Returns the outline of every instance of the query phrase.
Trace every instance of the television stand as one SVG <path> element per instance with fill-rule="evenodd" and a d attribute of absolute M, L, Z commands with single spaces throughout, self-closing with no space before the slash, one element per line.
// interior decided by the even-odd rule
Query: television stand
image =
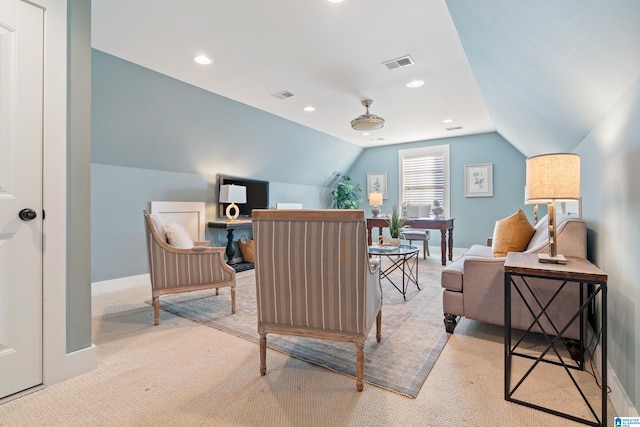
<path fill-rule="evenodd" d="M 227 243 L 225 253 L 227 257 L 227 264 L 232 267 L 237 271 L 245 271 L 254 268 L 253 263 L 247 263 L 243 262 L 239 263 L 234 262 L 235 250 L 233 243 L 234 236 L 233 233 L 236 229 L 252 229 L 252 221 L 248 219 L 246 220 L 242 220 L 224 221 L 226 220 L 212 221 L 208 222 L 208 228 L 215 228 L 227 230 Z"/>

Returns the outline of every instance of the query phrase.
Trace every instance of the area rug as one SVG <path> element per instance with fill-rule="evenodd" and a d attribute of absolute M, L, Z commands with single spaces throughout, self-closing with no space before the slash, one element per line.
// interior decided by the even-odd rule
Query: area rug
<path fill-rule="evenodd" d="M 382 339 L 380 343 L 376 342 L 374 325 L 365 342 L 365 359 L 364 380 L 368 383 L 415 399 L 449 337 L 443 325 L 442 298 L 442 289 L 440 285 L 441 266 L 438 257 L 424 259 L 419 260 L 419 283 L 421 291 L 412 283 L 408 288 L 405 302 L 399 291 L 383 278 Z M 222 288 L 218 296 L 211 290 L 165 296 L 161 297 L 161 309 L 258 343 L 257 320 L 255 289 L 255 276 L 253 270 L 237 274 L 236 295 L 236 314 L 230 314 L 229 288 Z M 354 344 L 323 340 L 268 334 L 267 339 L 268 347 L 320 366 L 355 377 L 356 361 Z M 401 280 L 400 272 L 392 273 L 392 280 Z M 267 353 L 267 376 L 269 371 L 269 357 Z M 256 374 L 260 370 L 256 364 Z"/>

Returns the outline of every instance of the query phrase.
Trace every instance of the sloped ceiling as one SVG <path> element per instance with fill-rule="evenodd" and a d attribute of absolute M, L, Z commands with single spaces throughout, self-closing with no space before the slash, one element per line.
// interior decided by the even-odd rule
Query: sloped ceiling
<path fill-rule="evenodd" d="M 92 46 L 104 52 L 354 144 L 366 147 L 496 131 L 527 156 L 549 152 L 572 151 L 640 74 L 640 0 L 406 0 L 345 0 L 337 5 L 326 0 L 282 0 L 277 2 L 201 0 L 92 0 Z M 365 112 L 359 100 L 373 98 L 372 112 L 388 120 L 384 128 L 366 136 L 349 128 L 349 120 Z M 414 66 L 389 71 L 381 62 L 409 54 L 416 62 Z M 194 63 L 192 58 L 201 52 L 213 56 L 214 64 L 204 67 Z M 404 84 L 411 79 L 423 79 L 425 86 L 409 90 Z M 287 90 L 296 96 L 280 101 L 270 95 Z M 302 111 L 307 104 L 317 107 L 313 114 Z M 441 123 L 449 117 L 455 120 L 451 125 Z"/>
<path fill-rule="evenodd" d="M 476 81 L 497 131 L 526 156 L 552 152 L 571 152 L 608 111 L 640 74 L 640 3 L 636 0 L 539 0 L 533 1 L 491 0 L 447 0 L 447 4 L 461 40 Z"/>
<path fill-rule="evenodd" d="M 473 77 L 444 0 L 345 0 L 338 4 L 325 0 L 280 0 L 273 2 L 258 0 L 92 0 L 92 47 L 114 56 L 362 147 L 366 147 L 488 132 L 494 129 Z M 368 98 L 374 101 L 369 111 L 386 119 L 385 127 L 367 135 L 350 128 L 350 121 L 366 111 L 360 101 Z M 405 56 L 413 57 L 414 65 L 389 70 L 382 62 Z M 203 67 L 192 60 L 198 54 L 206 54 L 214 60 L 213 64 Z M 412 89 L 405 85 L 413 79 L 424 80 L 423 87 Z M 272 95 L 287 91 L 295 96 L 277 100 Z M 316 107 L 314 112 L 303 111 L 306 106 Z M 452 123 L 442 123 L 446 119 L 454 119 Z"/>

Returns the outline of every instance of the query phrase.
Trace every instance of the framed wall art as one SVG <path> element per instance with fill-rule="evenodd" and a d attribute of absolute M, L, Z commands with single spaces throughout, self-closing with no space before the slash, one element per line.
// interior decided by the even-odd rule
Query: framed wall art
<path fill-rule="evenodd" d="M 465 175 L 465 197 L 493 197 L 493 191 L 492 163 L 488 163 L 484 164 L 465 165 L 464 173 Z"/>
<path fill-rule="evenodd" d="M 387 199 L 387 172 L 371 172 L 367 174 L 367 199 L 370 193 L 378 192 L 383 194 L 383 199 Z"/>

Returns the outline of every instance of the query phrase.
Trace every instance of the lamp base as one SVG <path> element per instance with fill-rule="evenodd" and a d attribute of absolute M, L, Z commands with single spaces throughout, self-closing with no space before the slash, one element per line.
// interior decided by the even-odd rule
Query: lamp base
<path fill-rule="evenodd" d="M 379 207 L 377 206 L 372 206 L 372 207 L 371 211 L 374 218 L 377 218 L 379 215 Z"/>
<path fill-rule="evenodd" d="M 239 215 L 239 210 L 238 206 L 234 203 L 232 202 L 231 204 L 227 206 L 226 210 L 226 214 L 227 218 L 226 222 L 232 222 L 236 220 Z"/>
<path fill-rule="evenodd" d="M 540 253 L 539 252 L 538 257 L 539 262 L 544 263 L 562 264 L 566 264 L 567 262 L 566 258 L 562 255 L 557 255 L 553 257 L 548 254 Z"/>

